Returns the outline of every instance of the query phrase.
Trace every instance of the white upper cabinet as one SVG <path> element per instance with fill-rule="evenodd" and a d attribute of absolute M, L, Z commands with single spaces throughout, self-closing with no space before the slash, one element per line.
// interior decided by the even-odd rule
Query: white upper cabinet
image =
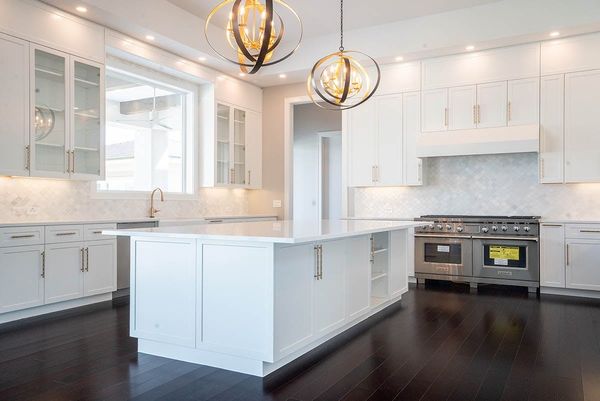
<path fill-rule="evenodd" d="M 381 80 L 377 93 L 378 96 L 396 94 L 400 93 L 420 90 L 420 82 L 421 66 L 420 62 L 407 63 L 389 64 L 380 66 Z"/>
<path fill-rule="evenodd" d="M 50 49 L 32 45 L 31 50 L 32 67 L 31 90 L 31 140 L 32 144 L 31 153 L 31 175 L 39 177 L 68 178 L 70 174 L 71 158 L 69 139 L 70 123 L 68 110 L 69 104 L 68 98 L 69 78 L 69 55 Z"/>
<path fill-rule="evenodd" d="M 246 187 L 253 189 L 258 189 L 262 188 L 262 114 L 252 111 L 248 111 L 246 115 L 246 123 L 248 128 L 246 132 L 246 150 L 245 154 L 246 174 Z"/>
<path fill-rule="evenodd" d="M 403 106 L 402 119 L 403 123 L 404 153 L 404 181 L 406 185 L 417 186 L 423 184 L 423 160 L 417 157 L 417 139 L 421 132 L 421 120 L 420 115 L 421 99 L 420 92 L 404 93 L 402 102 Z"/>
<path fill-rule="evenodd" d="M 476 119 L 477 91 L 476 86 L 455 87 L 448 90 L 448 111 L 449 109 L 448 125 L 450 130 L 456 130 L 471 129 L 476 127 Z"/>
<path fill-rule="evenodd" d="M 376 185 L 375 169 L 377 154 L 377 142 L 376 138 L 377 132 L 376 105 L 376 99 L 372 99 L 358 107 L 344 112 L 347 119 L 347 125 L 348 133 L 345 137 L 348 142 L 348 155 L 349 185 L 355 187 Z"/>
<path fill-rule="evenodd" d="M 585 182 L 595 182 L 600 181 L 600 127 L 598 123 L 598 110 L 600 110 L 600 70 L 590 71 L 570 74 L 566 74 L 565 81 L 565 119 L 564 123 L 565 129 L 565 181 L 570 183 Z"/>
<path fill-rule="evenodd" d="M 600 37 L 600 33 L 576 36 L 560 39 L 556 39 L 542 42 L 541 49 L 541 76 L 550 75 L 591 70 L 596 69 L 600 69 Z"/>
<path fill-rule="evenodd" d="M 491 83 L 477 85 L 477 103 L 475 117 L 478 128 L 487 128 L 502 127 L 507 125 L 507 84 L 506 81 Z"/>
<path fill-rule="evenodd" d="M 422 91 L 422 106 L 421 110 L 422 114 L 422 132 L 431 132 L 444 131 L 448 129 L 448 89 L 438 89 L 434 90 Z"/>
<path fill-rule="evenodd" d="M 562 183 L 564 180 L 564 74 L 541 77 L 540 132 L 540 151 L 539 155 L 540 169 L 540 183 Z"/>
<path fill-rule="evenodd" d="M 4 93 L 11 96 L 4 95 L 0 99 L 0 119 L 3 123 L 0 127 L 0 174 L 22 176 L 29 175 L 29 165 L 28 161 L 29 153 L 29 43 L 6 35 L 0 34 L 0 78 L 0 85 Z"/>
<path fill-rule="evenodd" d="M 394 96 L 392 97 L 377 98 L 377 119 L 378 129 L 376 141 L 377 143 L 377 160 L 375 172 L 377 185 L 390 186 L 402 184 L 403 180 L 403 152 L 402 113 L 402 96 Z"/>
<path fill-rule="evenodd" d="M 540 56 L 540 43 L 529 44 L 488 50 L 464 54 L 454 55 L 425 60 L 422 63 L 422 89 L 426 90 L 449 87 L 463 86 L 484 83 L 505 81 L 539 76 Z"/>
<path fill-rule="evenodd" d="M 537 77 L 526 79 L 508 81 L 508 113 L 507 120 L 509 126 L 527 125 L 534 124 L 539 124 L 539 106 L 540 102 L 539 91 L 539 80 Z"/>

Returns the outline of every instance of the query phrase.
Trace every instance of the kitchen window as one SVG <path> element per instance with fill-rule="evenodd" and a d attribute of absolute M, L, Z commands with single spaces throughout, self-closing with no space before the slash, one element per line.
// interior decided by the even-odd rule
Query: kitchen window
<path fill-rule="evenodd" d="M 119 195 L 143 195 L 157 187 L 173 194 L 190 195 L 194 194 L 194 139 L 196 107 L 195 101 L 196 91 L 194 84 L 182 81 L 174 77 L 125 62 L 119 62 L 119 68 L 107 67 L 106 74 L 106 133 L 105 154 L 106 176 L 104 181 L 97 182 L 96 189 L 98 194 Z"/>

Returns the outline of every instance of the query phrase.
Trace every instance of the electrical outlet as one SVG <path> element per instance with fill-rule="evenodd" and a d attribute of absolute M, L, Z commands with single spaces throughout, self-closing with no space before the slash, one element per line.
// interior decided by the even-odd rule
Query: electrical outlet
<path fill-rule="evenodd" d="M 281 208 L 282 206 L 282 201 L 280 200 L 273 200 L 272 204 L 273 206 L 273 208 Z"/>

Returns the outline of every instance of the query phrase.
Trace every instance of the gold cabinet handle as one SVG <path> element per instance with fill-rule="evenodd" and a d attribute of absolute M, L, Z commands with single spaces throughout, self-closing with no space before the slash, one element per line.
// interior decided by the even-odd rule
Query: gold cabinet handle
<path fill-rule="evenodd" d="M 251 185 L 251 170 L 248 170 L 248 180 L 247 184 L 250 185 Z"/>
<path fill-rule="evenodd" d="M 85 267 L 86 272 L 89 272 L 89 247 L 86 247 L 85 249 L 86 265 L 86 269 Z"/>
<path fill-rule="evenodd" d="M 566 266 L 569 266 L 570 264 L 569 244 L 566 244 Z"/>
<path fill-rule="evenodd" d="M 26 170 L 30 170 L 31 166 L 31 151 L 30 145 L 27 145 L 25 148 L 25 154 L 26 158 L 25 167 Z"/>
<path fill-rule="evenodd" d="M 75 151 L 73 150 L 72 149 L 71 154 L 72 161 L 71 168 L 72 168 L 71 173 L 75 174 Z"/>
<path fill-rule="evenodd" d="M 375 253 L 374 237 L 372 235 L 370 238 L 370 263 L 372 264 L 374 263 Z"/>
<path fill-rule="evenodd" d="M 21 239 L 32 238 L 36 236 L 33 234 L 28 234 L 26 235 L 15 235 L 11 236 L 11 239 Z"/>
<path fill-rule="evenodd" d="M 323 249 L 322 245 L 319 245 L 319 279 L 322 280 L 323 278 Z"/>
<path fill-rule="evenodd" d="M 72 236 L 78 234 L 75 232 L 60 232 L 55 234 L 57 236 Z"/>
<path fill-rule="evenodd" d="M 476 124 L 477 124 L 477 105 L 473 105 L 473 123 Z"/>
<path fill-rule="evenodd" d="M 447 127 L 448 127 L 449 123 L 449 110 L 447 106 L 444 110 L 444 126 Z"/>
<path fill-rule="evenodd" d="M 479 103 L 477 106 L 477 124 L 480 124 L 481 122 L 481 109 Z"/>
<path fill-rule="evenodd" d="M 510 122 L 512 118 L 512 114 L 511 109 L 512 109 L 510 100 L 507 105 L 507 118 L 508 122 Z"/>
<path fill-rule="evenodd" d="M 85 261 L 84 248 L 82 248 L 80 249 L 81 257 L 81 266 L 80 271 L 83 272 L 85 271 Z"/>
<path fill-rule="evenodd" d="M 42 264 L 42 268 L 41 277 L 44 278 L 45 278 L 46 262 L 46 252 L 44 251 L 41 252 Z"/>
<path fill-rule="evenodd" d="M 317 280 L 319 280 L 319 258 L 318 245 L 315 245 L 314 248 L 314 253 L 315 261 L 314 259 L 315 265 L 315 269 L 314 278 Z"/>

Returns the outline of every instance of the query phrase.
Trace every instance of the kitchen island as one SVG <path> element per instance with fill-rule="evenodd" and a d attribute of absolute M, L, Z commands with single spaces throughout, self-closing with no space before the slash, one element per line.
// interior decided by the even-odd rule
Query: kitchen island
<path fill-rule="evenodd" d="M 265 376 L 328 340 L 401 299 L 402 294 L 408 291 L 407 265 L 412 262 L 410 249 L 412 240 L 408 230 L 424 223 L 408 221 L 324 221 L 318 222 L 271 221 L 127 230 L 105 230 L 104 235 L 131 236 L 131 308 L 130 335 L 139 339 L 139 352 L 261 376 Z"/>

